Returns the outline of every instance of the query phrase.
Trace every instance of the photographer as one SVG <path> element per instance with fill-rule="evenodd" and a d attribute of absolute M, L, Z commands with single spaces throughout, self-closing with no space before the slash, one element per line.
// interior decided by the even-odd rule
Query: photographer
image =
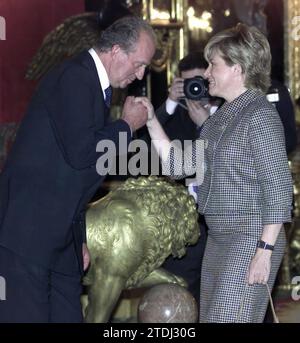
<path fill-rule="evenodd" d="M 179 77 L 175 77 L 171 86 L 169 89 L 169 96 L 165 103 L 157 109 L 156 114 L 159 121 L 164 128 L 171 140 L 176 139 L 180 140 L 182 142 L 185 140 L 192 140 L 198 138 L 199 134 L 199 130 L 202 124 L 207 118 L 211 114 L 217 109 L 221 99 L 215 98 L 208 98 L 206 93 L 203 97 L 199 96 L 191 87 L 183 87 L 186 85 L 195 86 L 195 82 L 189 82 L 194 78 L 199 76 L 203 77 L 207 64 L 201 52 L 194 52 L 185 56 L 178 64 Z M 199 93 L 206 85 L 205 81 L 201 80 L 199 88 Z M 185 95 L 184 88 L 186 89 L 188 97 Z M 189 99 L 193 97 L 195 100 Z"/>

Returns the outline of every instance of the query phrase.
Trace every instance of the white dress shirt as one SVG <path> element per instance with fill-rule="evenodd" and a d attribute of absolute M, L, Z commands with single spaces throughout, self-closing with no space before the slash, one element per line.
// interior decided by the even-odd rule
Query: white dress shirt
<path fill-rule="evenodd" d="M 103 94 L 105 100 L 106 99 L 105 90 L 105 89 L 109 87 L 110 85 L 109 79 L 106 71 L 98 55 L 94 49 L 92 48 L 87 52 L 89 52 L 93 59 L 95 63 L 99 79 Z"/>

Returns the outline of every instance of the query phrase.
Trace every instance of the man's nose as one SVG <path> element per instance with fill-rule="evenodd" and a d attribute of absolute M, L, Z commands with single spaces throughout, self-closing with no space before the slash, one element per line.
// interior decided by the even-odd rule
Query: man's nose
<path fill-rule="evenodd" d="M 143 66 L 139 68 L 135 74 L 137 79 L 140 80 L 142 80 L 144 76 L 145 70 L 145 66 Z"/>

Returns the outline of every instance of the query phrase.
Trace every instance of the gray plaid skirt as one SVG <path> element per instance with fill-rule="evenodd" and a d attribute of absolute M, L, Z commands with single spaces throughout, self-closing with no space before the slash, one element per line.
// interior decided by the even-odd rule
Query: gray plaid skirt
<path fill-rule="evenodd" d="M 246 285 L 246 274 L 251 260 L 255 253 L 257 241 L 260 237 L 262 233 L 262 224 L 260 215 L 240 215 L 238 216 L 205 216 L 206 222 L 209 228 L 208 233 L 208 237 L 202 266 L 200 296 L 200 322 L 231 323 L 235 322 L 250 323 L 258 323 L 263 322 L 269 299 L 266 285 L 257 284 L 251 285 Z M 268 285 L 272 289 L 283 257 L 286 241 L 284 229 L 282 228 L 279 234 L 271 259 L 271 270 Z M 242 302 L 243 304 L 240 314 L 239 313 Z"/>

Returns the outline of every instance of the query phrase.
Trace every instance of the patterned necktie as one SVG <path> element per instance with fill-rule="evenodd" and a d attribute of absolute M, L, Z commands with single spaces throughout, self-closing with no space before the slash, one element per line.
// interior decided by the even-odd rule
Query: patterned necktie
<path fill-rule="evenodd" d="M 105 103 L 108 108 L 110 108 L 112 96 L 112 87 L 110 86 L 106 88 L 105 91 Z"/>

